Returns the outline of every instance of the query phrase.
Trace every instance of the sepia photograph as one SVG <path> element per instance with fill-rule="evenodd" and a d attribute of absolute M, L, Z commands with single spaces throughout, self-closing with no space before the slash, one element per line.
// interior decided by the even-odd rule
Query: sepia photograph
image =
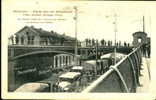
<path fill-rule="evenodd" d="M 137 95 L 132 99 L 141 100 L 156 100 L 156 95 L 154 95 L 156 88 L 154 84 L 155 80 L 154 74 L 156 69 L 155 68 L 153 60 L 155 58 L 153 53 L 154 45 L 153 38 L 156 31 L 155 26 L 156 16 L 155 12 L 156 8 L 156 2 L 149 2 L 141 1 L 143 2 L 129 1 L 125 2 L 121 1 L 106 1 L 64 0 L 2 0 L 2 68 L 2 89 L 1 89 L 3 98 L 14 99 L 18 98 L 43 99 L 71 99 L 70 96 L 78 99 L 83 97 L 88 100 L 97 98 L 101 99 L 106 96 L 110 100 L 115 100 L 110 98 L 114 96 L 120 97 L 123 95 L 130 99 L 131 95 Z M 144 99 L 138 99 L 142 97 Z"/>

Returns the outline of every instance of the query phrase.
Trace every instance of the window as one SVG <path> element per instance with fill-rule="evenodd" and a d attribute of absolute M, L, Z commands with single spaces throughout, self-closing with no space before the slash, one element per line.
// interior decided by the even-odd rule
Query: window
<path fill-rule="evenodd" d="M 43 45 L 48 45 L 48 38 L 44 37 L 41 37 L 41 39 L 40 44 Z"/>
<path fill-rule="evenodd" d="M 30 36 L 28 36 L 28 45 L 30 45 Z"/>
<path fill-rule="evenodd" d="M 21 37 L 21 43 L 23 46 L 24 42 L 24 37 Z"/>
<path fill-rule="evenodd" d="M 28 45 L 33 45 L 34 43 L 34 36 L 28 36 Z"/>
<path fill-rule="evenodd" d="M 45 42 L 45 44 L 48 45 L 48 41 L 46 37 Z"/>

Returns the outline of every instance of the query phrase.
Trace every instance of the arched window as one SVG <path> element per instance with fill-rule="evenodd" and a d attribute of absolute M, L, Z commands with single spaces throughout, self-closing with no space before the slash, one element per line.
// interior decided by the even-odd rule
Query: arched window
<path fill-rule="evenodd" d="M 138 43 L 141 43 L 142 41 L 142 39 L 140 38 L 138 38 Z"/>

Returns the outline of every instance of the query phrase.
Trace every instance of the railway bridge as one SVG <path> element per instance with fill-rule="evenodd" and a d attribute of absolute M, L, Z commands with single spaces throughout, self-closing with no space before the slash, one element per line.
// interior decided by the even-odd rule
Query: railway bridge
<path fill-rule="evenodd" d="M 73 65 L 74 65 L 75 59 L 74 50 L 76 49 L 72 46 L 31 46 L 9 45 L 8 48 L 8 62 L 9 76 L 15 76 L 13 77 L 9 77 L 9 82 L 13 84 L 10 84 L 10 90 L 14 90 L 14 87 L 17 87 L 26 81 L 28 82 L 30 80 L 37 79 L 34 77 L 42 78 L 37 76 L 43 76 L 48 77 L 48 72 L 50 73 L 52 72 L 48 69 L 52 69 L 54 71 L 51 73 L 59 71 L 62 69 L 69 68 Z M 80 63 L 80 60 L 83 59 L 95 59 L 96 54 L 95 49 L 96 51 L 96 47 L 78 47 L 78 54 L 80 55 L 77 63 Z M 104 54 L 111 52 L 113 52 L 114 48 L 113 46 L 108 47 L 104 47 L 100 46 L 102 47 L 98 47 L 97 52 L 98 50 L 98 55 L 99 57 Z M 126 47 L 122 46 L 117 48 L 117 51 L 128 54 L 132 49 L 132 47 Z M 20 83 L 16 80 L 23 80 L 23 82 L 20 82 Z M 11 86 L 11 85 L 15 84 L 18 86 Z"/>
<path fill-rule="evenodd" d="M 17 56 L 24 55 L 28 53 L 32 53 L 45 51 L 49 52 L 50 51 L 57 51 L 61 52 L 61 51 L 74 54 L 75 47 L 73 46 L 32 46 L 26 45 L 28 46 L 20 45 L 9 45 L 8 48 L 8 54 L 9 58 L 13 58 Z M 87 57 L 94 56 L 96 52 L 97 49 L 98 55 L 101 55 L 114 51 L 115 46 L 102 46 L 94 47 L 96 46 L 91 46 L 89 47 L 78 47 L 78 55 L 81 55 Z M 122 53 L 127 54 L 132 50 L 133 46 L 117 46 L 116 49 L 117 47 L 117 52 L 121 52 Z"/>

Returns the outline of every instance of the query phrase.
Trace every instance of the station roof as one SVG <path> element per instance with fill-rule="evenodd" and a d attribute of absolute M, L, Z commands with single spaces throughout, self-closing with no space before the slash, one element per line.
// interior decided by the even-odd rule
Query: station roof
<path fill-rule="evenodd" d="M 76 69 L 81 70 L 83 69 L 83 66 L 75 66 L 73 67 L 72 68 L 72 69 Z"/>
<path fill-rule="evenodd" d="M 14 34 L 17 35 L 18 35 L 18 34 L 26 29 L 30 30 L 31 32 L 32 33 L 36 35 L 48 37 L 53 37 L 64 38 L 66 40 L 75 40 L 75 38 L 68 36 L 67 36 L 64 34 L 58 34 L 57 32 L 51 31 L 47 31 L 41 28 L 36 28 L 33 26 L 26 26 L 24 27 Z"/>
<path fill-rule="evenodd" d="M 104 55 L 103 56 L 102 54 L 101 59 L 108 58 L 115 58 L 115 54 L 113 53 L 109 53 Z M 117 59 L 121 59 L 121 58 L 125 57 L 125 54 L 120 53 L 116 53 L 116 57 Z"/>
<path fill-rule="evenodd" d="M 15 90 L 15 92 L 32 92 L 41 91 L 45 88 L 49 86 L 48 84 L 42 83 L 27 83 L 23 85 L 22 86 Z"/>
<path fill-rule="evenodd" d="M 96 60 L 89 60 L 84 62 L 87 63 L 95 65 L 96 64 Z"/>

